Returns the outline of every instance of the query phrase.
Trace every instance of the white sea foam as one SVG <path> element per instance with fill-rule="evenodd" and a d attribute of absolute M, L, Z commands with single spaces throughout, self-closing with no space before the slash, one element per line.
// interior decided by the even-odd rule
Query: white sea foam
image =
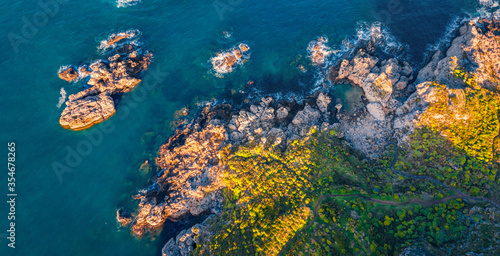
<path fill-rule="evenodd" d="M 116 3 L 117 3 L 117 7 L 119 8 L 131 6 L 135 5 L 141 2 L 141 0 L 117 0 Z"/>
<path fill-rule="evenodd" d="M 359 42 L 373 40 L 377 46 L 377 49 L 388 55 L 396 54 L 396 57 L 404 57 L 397 54 L 405 53 L 405 51 L 400 51 L 408 48 L 408 45 L 402 43 L 395 38 L 388 29 L 379 22 L 371 23 L 371 24 L 364 22 L 359 22 L 354 36 L 347 37 L 336 47 L 328 48 L 324 48 L 328 50 L 328 58 L 325 58 L 323 68 L 318 70 L 315 75 L 314 84 L 311 89 L 312 91 L 320 89 L 325 83 L 328 83 L 327 77 L 329 68 L 333 65 L 337 64 L 339 60 L 355 54 L 356 47 Z M 309 44 L 308 48 L 309 52 L 312 44 L 311 44 L 318 41 L 314 41 Z"/>
<path fill-rule="evenodd" d="M 60 95 L 58 103 L 57 106 L 57 108 L 60 108 L 64 103 L 66 99 L 67 94 L 65 90 L 64 91 L 64 87 L 63 86 L 60 90 L 61 97 Z"/>
<path fill-rule="evenodd" d="M 482 4 L 480 5 L 484 7 L 491 8 L 498 7 L 499 5 L 498 1 L 492 0 L 479 0 L 479 3 Z"/>
<path fill-rule="evenodd" d="M 476 16 L 476 20 L 478 18 L 492 18 L 499 19 L 500 17 L 500 5 L 498 0 L 479 0 L 479 3 L 480 7 L 477 11 L 477 14 L 471 16 Z"/>

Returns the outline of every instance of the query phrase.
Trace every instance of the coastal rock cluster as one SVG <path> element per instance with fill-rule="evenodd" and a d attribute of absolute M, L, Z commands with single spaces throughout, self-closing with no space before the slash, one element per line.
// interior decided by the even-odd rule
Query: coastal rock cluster
<path fill-rule="evenodd" d="M 234 69 L 237 64 L 242 64 L 244 60 L 248 59 L 250 56 L 250 51 L 249 53 L 250 48 L 247 44 L 243 43 L 239 43 L 237 46 L 225 51 L 220 52 L 214 57 L 211 60 L 212 65 L 214 70 L 218 76 L 222 77 L 223 74 L 231 73 Z"/>
<path fill-rule="evenodd" d="M 330 69 L 329 79 L 333 84 L 348 83 L 362 88 L 365 94 L 365 111 L 356 113 L 352 116 L 348 116 L 341 113 L 337 116 L 346 139 L 351 143 L 353 147 L 361 151 L 369 157 L 378 157 L 384 151 L 385 145 L 395 138 L 402 147 L 408 144 L 408 135 L 413 132 L 416 126 L 427 123 L 422 118 L 423 114 L 428 112 L 428 106 L 442 96 L 443 90 L 447 92 L 446 97 L 451 99 L 448 109 L 455 112 L 455 118 L 467 120 L 462 111 L 466 103 L 465 88 L 469 87 L 477 89 L 482 88 L 498 92 L 498 76 L 500 69 L 500 46 L 498 33 L 500 24 L 497 20 L 483 20 L 465 22 L 459 29 L 456 37 L 448 48 L 445 55 L 442 51 L 437 51 L 417 74 L 409 64 L 396 58 L 386 58 L 382 55 L 377 56 L 377 48 L 384 45 L 377 44 L 377 40 L 360 41 L 353 52 Z M 435 83 L 442 84 L 438 88 Z"/>
<path fill-rule="evenodd" d="M 384 49 L 388 48 L 384 41 L 379 39 L 380 35 L 374 34 L 370 40 L 359 40 L 352 50 L 348 52 L 329 69 L 328 79 L 334 85 L 347 83 L 362 88 L 364 93 L 363 100 L 365 107 L 351 115 L 339 111 L 336 116 L 339 122 L 339 128 L 353 147 L 361 151 L 369 157 L 377 157 L 383 152 L 386 144 L 394 137 L 403 142 L 407 140 L 407 135 L 412 131 L 415 125 L 412 118 L 404 117 L 405 111 L 399 110 L 404 104 L 395 98 L 407 95 L 409 90 L 408 85 L 414 81 L 414 70 L 409 63 L 384 52 Z M 397 48 L 390 51 L 396 52 Z M 339 105 L 338 110 L 343 106 Z"/>
<path fill-rule="evenodd" d="M 135 44 L 125 42 L 118 46 L 117 43 L 132 36 L 128 34 L 119 34 L 110 38 L 105 44 L 109 46 L 115 46 L 107 59 L 97 61 L 89 65 L 83 65 L 77 68 L 72 66 L 61 69 L 59 73 L 60 78 L 70 82 L 79 79 L 87 79 L 86 84 L 89 88 L 69 96 L 59 121 L 62 127 L 76 131 L 86 129 L 111 117 L 116 111 L 115 106 L 115 102 L 121 94 L 129 92 L 141 82 L 140 75 L 149 65 L 153 55 Z"/>

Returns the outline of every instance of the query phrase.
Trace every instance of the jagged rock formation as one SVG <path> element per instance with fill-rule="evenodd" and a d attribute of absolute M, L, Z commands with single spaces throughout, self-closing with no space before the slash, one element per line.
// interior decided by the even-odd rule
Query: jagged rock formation
<path fill-rule="evenodd" d="M 152 58 L 152 54 L 133 44 L 124 44 L 112 52 L 112 55 L 106 60 L 101 60 L 92 64 L 88 68 L 85 65 L 78 68 L 78 72 L 73 68 L 69 68 L 61 72 L 58 76 L 70 82 L 78 77 L 91 77 L 86 83 L 92 87 L 85 90 L 69 96 L 66 106 L 61 115 L 60 124 L 62 127 L 76 131 L 86 129 L 111 117 L 116 111 L 114 102 L 121 94 L 129 92 L 141 82 L 140 73 L 148 67 Z M 127 35 L 117 38 L 113 37 L 110 44 L 115 43 L 127 37 Z"/>
<path fill-rule="evenodd" d="M 341 63 L 331 68 L 329 78 L 335 84 L 347 81 L 364 89 L 366 98 L 370 102 L 377 102 L 386 105 L 391 97 L 394 89 L 402 90 L 406 88 L 408 82 L 414 78 L 412 76 L 413 70 L 409 63 L 392 58 L 386 60 L 382 60 L 375 56 L 375 47 L 378 47 L 371 41 L 363 45 L 361 44 L 360 48 L 352 59 L 347 58 L 343 59 Z"/>
<path fill-rule="evenodd" d="M 316 40 L 311 42 L 310 43 L 308 49 L 309 53 L 309 57 L 314 64 L 320 66 L 322 66 L 325 62 L 325 61 L 332 53 L 329 47 L 325 46 L 328 41 L 329 40 L 325 37 L 321 37 Z"/>
<path fill-rule="evenodd" d="M 453 41 L 446 53 L 438 51 L 433 55 L 431 61 L 419 72 L 416 83 L 420 83 L 428 81 L 434 81 L 451 86 L 460 87 L 465 85 L 463 80 L 456 78 L 453 74 L 455 69 L 462 68 L 466 71 L 473 73 L 473 82 L 479 86 L 487 89 L 499 91 L 500 53 L 499 33 L 500 27 L 500 22 L 496 20 L 482 19 L 476 22 L 474 21 L 465 22 L 459 30 L 459 34 Z"/>
<path fill-rule="evenodd" d="M 60 79 L 67 80 L 65 81 L 71 82 L 77 79 L 78 78 L 78 74 L 76 70 L 72 67 L 68 67 L 59 71 L 58 75 Z"/>
<path fill-rule="evenodd" d="M 220 76 L 223 74 L 231 73 L 234 69 L 236 64 L 240 64 L 246 59 L 250 58 L 250 54 L 249 52 L 250 48 L 246 43 L 241 43 L 237 46 L 230 49 L 219 53 L 214 57 L 211 60 L 212 65 L 215 72 Z"/>
<path fill-rule="evenodd" d="M 214 112 L 210 112 L 208 106 L 199 118 L 187 128 L 177 130 L 175 134 L 160 149 L 156 164 L 160 170 L 154 183 L 146 190 L 141 192 L 136 198 L 141 198 L 140 211 L 133 225 L 132 230 L 135 235 L 142 236 L 148 231 L 153 231 L 161 228 L 166 219 L 177 220 L 187 214 L 198 215 L 207 211 L 214 210 L 222 203 L 222 197 L 219 190 L 222 185 L 222 170 L 223 166 L 220 160 L 224 143 L 227 139 L 226 131 L 220 120 L 213 116 Z"/>

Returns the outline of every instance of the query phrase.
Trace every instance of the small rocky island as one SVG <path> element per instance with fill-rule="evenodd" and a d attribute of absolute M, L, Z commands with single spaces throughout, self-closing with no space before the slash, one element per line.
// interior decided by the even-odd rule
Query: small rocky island
<path fill-rule="evenodd" d="M 464 22 L 448 48 L 435 52 L 420 70 L 393 54 L 401 50 L 387 45 L 381 33 L 373 32 L 371 39 L 358 41 L 340 58 L 332 59 L 326 38 L 322 37 L 309 45 L 311 65 L 327 70 L 324 87 L 311 95 L 286 99 L 267 96 L 205 106 L 189 124 L 181 126 L 160 149 L 155 164 L 157 171 L 149 187 L 137 192 L 138 208 L 131 219 L 118 210 L 117 219 L 122 225 L 131 227 L 132 233 L 138 237 L 158 235 L 167 219 L 177 221 L 188 215 L 206 215 L 206 220 L 180 233 L 165 244 L 162 255 L 336 255 L 422 255 L 445 254 L 464 255 L 470 252 L 480 252 L 491 255 L 500 252 L 500 231 L 496 228 L 500 223 L 500 188 L 499 183 L 500 155 L 500 86 L 498 81 L 500 69 L 500 21 L 483 19 Z M 330 92 L 335 85 L 347 83 L 362 88 L 364 107 L 352 113 L 345 112 L 341 103 Z M 213 64 L 228 72 L 239 55 L 221 57 Z M 98 102 L 112 102 L 104 91 L 95 94 L 84 93 Z M 69 80 L 74 74 L 73 70 L 61 75 Z M 68 107 L 77 99 L 73 96 Z"/>
<path fill-rule="evenodd" d="M 100 123 L 114 115 L 116 111 L 115 104 L 123 93 L 127 93 L 136 87 L 141 81 L 140 76 L 142 71 L 146 70 L 150 63 L 153 55 L 136 44 L 126 41 L 136 35 L 132 33 L 120 33 L 115 35 L 111 35 L 109 39 L 104 41 L 104 45 L 110 49 L 105 55 L 110 57 L 87 65 L 63 67 L 59 72 L 59 77 L 69 82 L 80 80 L 84 81 L 86 86 L 91 87 L 75 94 L 70 95 L 59 121 L 60 125 L 64 128 L 76 131 L 87 129 L 96 124 Z"/>

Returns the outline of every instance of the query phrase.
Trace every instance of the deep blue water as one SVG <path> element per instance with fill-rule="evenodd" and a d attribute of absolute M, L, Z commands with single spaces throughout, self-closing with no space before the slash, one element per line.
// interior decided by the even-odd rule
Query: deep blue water
<path fill-rule="evenodd" d="M 164 235 L 154 241 L 138 240 L 131 236 L 127 229 L 119 228 L 115 219 L 117 206 L 129 204 L 131 195 L 138 189 L 147 185 L 147 178 L 139 174 L 138 169 L 143 160 L 154 158 L 155 151 L 171 132 L 170 125 L 175 111 L 185 106 L 193 106 L 197 102 L 216 98 L 233 89 L 240 90 L 250 80 L 254 80 L 263 89 L 278 92 L 290 89 L 305 91 L 313 89 L 314 66 L 305 66 L 311 71 L 307 74 L 300 73 L 296 63 L 307 64 L 306 49 L 309 42 L 320 36 L 327 36 L 331 47 L 340 47 L 342 40 L 356 34 L 362 22 L 370 25 L 378 20 L 405 46 L 413 63 L 420 64 L 430 46 L 443 37 L 447 27 L 454 18 L 476 13 L 479 5 L 477 0 L 326 0 L 322 1 L 300 0 L 293 1 L 277 0 L 164 1 L 144 0 L 136 5 L 118 9 L 112 0 L 86 1 L 61 1 L 44 20 L 43 8 L 38 4 L 52 1 L 29 0 L 11 1 L 2 0 L 0 4 L 0 30 L 1 34 L 0 57 L 1 161 L 7 166 L 7 142 L 16 142 L 16 208 L 16 249 L 7 248 L 6 232 L 8 208 L 6 203 L 0 203 L 0 255 L 158 255 L 159 249 L 175 232 L 179 225 L 168 224 Z M 100 59 L 97 49 L 100 41 L 111 33 L 135 28 L 141 31 L 141 40 L 154 54 L 154 62 L 144 76 L 156 69 L 169 74 L 141 99 L 136 91 L 124 96 L 114 117 L 82 133 L 63 130 L 57 123 L 63 108 L 57 108 L 61 86 L 70 94 L 82 89 L 81 85 L 68 83 L 56 77 L 59 66 Z M 209 60 L 219 50 L 228 48 L 241 41 L 248 42 L 253 52 L 247 63 L 222 79 L 211 75 Z M 4 167 L 0 184 L 3 198 L 7 200 L 7 171 Z M 23 31 L 25 20 L 32 21 L 38 19 L 36 31 Z M 55 162 L 68 166 L 67 172 L 58 176 L 53 167 Z M 84 156 L 80 159 L 66 159 L 72 150 L 83 150 Z M 223 31 L 231 31 L 231 38 L 224 38 Z M 18 44 L 9 42 L 15 34 Z M 92 135 L 99 139 L 96 143 L 88 138 Z M 102 140 L 96 134 L 103 133 Z"/>

